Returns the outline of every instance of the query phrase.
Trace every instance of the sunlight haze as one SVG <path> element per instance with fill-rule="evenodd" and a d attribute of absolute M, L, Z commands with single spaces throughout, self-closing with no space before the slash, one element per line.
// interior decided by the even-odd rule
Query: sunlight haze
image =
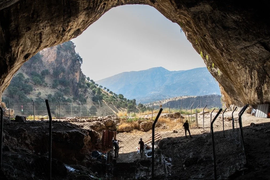
<path fill-rule="evenodd" d="M 82 70 L 85 75 L 96 81 L 124 72 L 145 70 L 154 67 L 163 67 L 171 71 L 185 70 L 200 67 L 205 67 L 205 65 L 199 54 L 194 50 L 191 44 L 186 38 L 179 25 L 175 23 L 173 23 L 151 6 L 141 5 L 125 5 L 110 10 L 94 23 L 81 35 L 75 39 L 71 40 L 76 44 L 76 51 L 83 59 Z"/>

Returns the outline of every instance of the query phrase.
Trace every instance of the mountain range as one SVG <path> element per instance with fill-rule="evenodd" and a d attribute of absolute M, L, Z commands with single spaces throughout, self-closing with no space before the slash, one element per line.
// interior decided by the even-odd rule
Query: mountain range
<path fill-rule="evenodd" d="M 149 69 L 140 71 L 124 72 L 96 82 L 103 86 L 108 88 L 114 92 L 118 94 L 123 94 L 126 98 L 131 99 L 136 99 L 137 102 L 143 103 L 147 103 L 155 101 L 163 100 L 163 99 L 181 96 L 199 96 L 215 94 L 220 95 L 220 90 L 217 82 L 205 67 L 201 68 L 197 68 L 189 70 L 175 71 L 170 71 L 162 67 L 157 67 Z"/>

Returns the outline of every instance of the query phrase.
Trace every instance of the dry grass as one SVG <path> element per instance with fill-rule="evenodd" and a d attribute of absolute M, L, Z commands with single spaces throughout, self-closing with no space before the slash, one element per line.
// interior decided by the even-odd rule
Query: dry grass
<path fill-rule="evenodd" d="M 178 117 L 178 119 L 174 119 L 172 120 L 169 118 L 165 118 L 161 117 L 160 119 L 159 117 L 158 124 L 159 122 L 162 126 L 163 125 L 167 126 L 168 129 L 179 129 L 183 128 L 183 122 L 182 118 L 181 121 Z"/>
<path fill-rule="evenodd" d="M 193 116 L 190 120 L 188 118 L 189 117 L 185 117 L 185 119 L 182 119 L 178 118 L 174 119 L 166 117 L 159 117 L 156 127 L 157 128 L 161 131 L 176 130 L 183 129 L 183 124 L 186 120 L 189 120 L 189 122 L 190 126 L 190 128 L 198 126 L 193 118 Z M 118 116 L 122 116 L 122 118 L 120 120 L 120 125 L 118 126 L 118 130 L 124 132 L 122 131 L 128 132 L 132 131 L 132 133 L 135 131 L 140 129 L 140 122 L 145 121 L 149 121 L 149 120 L 138 118 L 136 117 L 143 117 L 139 115 L 145 114 L 146 115 L 152 114 L 152 111 L 146 111 L 146 112 L 138 114 L 137 114 L 132 118 L 127 119 L 127 113 L 125 112 L 119 112 Z M 190 113 L 189 110 L 184 113 L 181 110 L 181 114 L 184 116 L 187 116 L 188 113 Z M 159 110 L 154 110 L 153 112 L 154 116 L 155 118 Z M 164 109 L 166 110 L 161 113 L 164 113 L 169 112 L 168 109 Z M 203 110 L 199 109 L 196 111 L 199 112 Z M 175 111 L 170 110 L 170 113 L 172 113 Z M 193 113 L 195 113 L 195 110 L 193 110 Z M 176 111 L 174 112 L 178 112 L 180 111 Z M 186 113 L 186 115 L 184 115 L 185 113 Z"/>
<path fill-rule="evenodd" d="M 123 132 L 129 132 L 133 130 L 134 128 L 134 127 L 133 123 L 128 123 L 127 122 L 120 124 L 118 127 L 118 131 Z"/>
<path fill-rule="evenodd" d="M 120 119 L 120 124 L 119 122 L 120 126 L 119 124 L 118 129 L 120 131 L 122 131 L 127 128 L 130 129 L 130 128 L 135 129 L 140 129 L 140 125 L 139 121 L 127 121 L 127 119 Z"/>
<path fill-rule="evenodd" d="M 191 110 L 189 109 L 184 109 L 178 110 L 180 109 L 174 109 L 164 108 L 162 112 L 163 113 L 175 113 L 180 112 L 182 114 L 191 114 Z M 153 112 L 148 110 L 149 111 L 141 112 L 140 115 L 151 115 L 152 113 L 156 115 L 159 111 L 159 109 L 155 109 L 157 110 L 153 110 Z M 199 109 L 196 109 L 199 114 L 202 110 L 201 108 L 197 108 Z M 195 109 L 194 110 L 193 108 L 192 113 L 195 113 Z"/>
<path fill-rule="evenodd" d="M 178 118 L 179 119 L 174 119 L 172 120 L 168 118 L 164 118 L 162 117 L 158 119 L 158 122 L 156 126 L 158 128 L 162 131 L 164 126 L 166 126 L 166 129 L 164 129 L 166 132 L 169 129 L 173 130 L 178 129 L 182 129 L 183 127 L 183 120 Z M 120 124 L 118 127 L 118 131 L 124 132 L 128 132 L 132 131 L 132 134 L 135 131 L 140 129 L 140 121 L 129 121 L 128 123 L 126 119 L 121 119 Z"/>
<path fill-rule="evenodd" d="M 41 115 L 35 115 L 35 118 L 33 115 L 29 115 L 29 117 L 28 115 L 26 119 L 29 120 L 35 120 L 33 119 L 38 120 L 42 120 L 43 119 L 44 120 L 49 119 L 48 115 L 43 116 Z M 56 117 L 52 117 L 52 119 L 56 119 Z"/>
<path fill-rule="evenodd" d="M 128 113 L 127 115 L 127 111 L 119 111 L 117 114 L 118 117 L 127 117 Z"/>

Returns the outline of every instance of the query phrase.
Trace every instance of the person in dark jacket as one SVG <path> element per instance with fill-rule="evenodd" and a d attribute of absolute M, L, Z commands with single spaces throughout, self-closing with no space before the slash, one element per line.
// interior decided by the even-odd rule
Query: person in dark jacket
<path fill-rule="evenodd" d="M 144 153 L 144 141 L 143 143 L 142 138 L 140 138 L 140 140 L 138 144 L 140 144 L 140 153 L 142 159 L 144 156 L 143 157 Z"/>
<path fill-rule="evenodd" d="M 114 149 L 115 153 L 115 157 L 113 158 L 118 158 L 119 152 L 119 142 L 113 138 L 112 141 L 112 142 Z"/>
<path fill-rule="evenodd" d="M 187 119 L 186 121 L 183 125 L 183 126 L 185 130 L 185 137 L 187 137 L 187 130 L 188 132 L 190 137 L 192 137 L 189 129 L 189 124 Z"/>

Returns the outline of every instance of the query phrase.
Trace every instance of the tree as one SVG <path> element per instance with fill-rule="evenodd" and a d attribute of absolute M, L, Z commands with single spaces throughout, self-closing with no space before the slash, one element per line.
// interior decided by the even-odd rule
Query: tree
<path fill-rule="evenodd" d="M 111 102 L 111 104 L 116 101 L 115 100 L 114 96 L 109 96 L 108 100 L 110 104 Z"/>
<path fill-rule="evenodd" d="M 83 104 L 87 103 L 86 102 L 86 98 L 83 94 L 79 94 L 78 96 L 78 100 Z"/>
<path fill-rule="evenodd" d="M 61 73 L 65 73 L 65 68 L 61 66 L 57 68 L 55 68 L 53 70 L 53 74 L 54 78 L 59 78 L 59 76 Z"/>
<path fill-rule="evenodd" d="M 53 80 L 52 87 L 53 89 L 54 87 L 54 89 L 58 87 L 59 83 L 58 80 Z"/>
<path fill-rule="evenodd" d="M 33 81 L 35 85 L 42 85 L 42 81 L 39 77 L 35 76 L 33 78 L 32 76 L 32 81 Z"/>
<path fill-rule="evenodd" d="M 83 60 L 77 52 L 75 55 L 75 59 L 77 62 L 78 60 L 81 65 L 83 62 Z"/>
<path fill-rule="evenodd" d="M 9 97 L 15 98 L 13 97 L 18 97 L 18 93 L 21 92 L 25 94 L 31 94 L 29 93 L 33 91 L 33 90 L 32 86 L 26 83 L 30 80 L 25 79 L 24 75 L 22 73 L 18 73 L 12 80 L 8 88 L 7 89 L 7 90 Z"/>
<path fill-rule="evenodd" d="M 16 83 L 16 84 L 20 82 L 23 82 L 25 79 L 24 75 L 21 73 L 19 73 L 11 80 Z"/>
<path fill-rule="evenodd" d="M 140 103 L 138 104 L 138 108 L 141 112 L 145 112 L 146 111 L 146 107 L 142 104 Z"/>
<path fill-rule="evenodd" d="M 63 88 L 61 89 L 64 94 L 70 94 L 70 89 L 68 88 Z"/>
<path fill-rule="evenodd" d="M 32 69 L 32 67 L 33 67 L 37 64 L 42 64 L 43 63 L 42 60 L 42 55 L 41 57 L 40 53 L 37 53 L 36 55 L 31 58 L 26 62 L 24 63 L 24 67 L 26 67 L 26 69 Z"/>
<path fill-rule="evenodd" d="M 134 103 L 132 104 L 136 105 L 136 99 L 134 99 L 130 101 L 132 102 L 130 103 Z"/>
<path fill-rule="evenodd" d="M 48 69 L 46 69 L 41 72 L 41 76 L 44 77 L 50 74 Z"/>
<path fill-rule="evenodd" d="M 93 102 L 98 102 L 98 97 L 97 96 L 93 96 L 92 99 Z"/>
<path fill-rule="evenodd" d="M 127 106 L 128 108 L 127 112 L 128 111 L 129 112 L 137 112 L 136 103 L 133 102 L 137 102 L 136 101 L 134 98 L 133 100 L 129 101 Z"/>
<path fill-rule="evenodd" d="M 100 88 L 97 88 L 97 92 L 96 93 L 97 95 L 101 95 L 101 93 L 102 93 Z"/>
<path fill-rule="evenodd" d="M 19 89 L 17 87 L 13 86 L 9 86 L 7 90 L 10 97 L 13 98 L 15 97 L 13 96 L 15 96 L 18 91 L 19 93 Z"/>
<path fill-rule="evenodd" d="M 22 90 L 25 94 L 29 94 L 33 91 L 33 87 L 31 85 L 25 84 L 22 86 Z"/>
<path fill-rule="evenodd" d="M 30 81 L 29 77 L 28 79 L 27 77 L 25 80 L 25 83 L 29 83 Z"/>
<path fill-rule="evenodd" d="M 94 84 L 90 84 L 90 89 L 94 90 L 96 87 Z"/>
<path fill-rule="evenodd" d="M 124 96 L 122 94 L 120 94 L 118 95 L 119 99 L 122 99 L 120 100 L 124 99 Z"/>
<path fill-rule="evenodd" d="M 63 78 L 59 79 L 59 81 L 58 81 L 60 85 L 64 86 L 65 87 L 69 86 L 69 82 L 65 77 L 61 77 Z"/>

